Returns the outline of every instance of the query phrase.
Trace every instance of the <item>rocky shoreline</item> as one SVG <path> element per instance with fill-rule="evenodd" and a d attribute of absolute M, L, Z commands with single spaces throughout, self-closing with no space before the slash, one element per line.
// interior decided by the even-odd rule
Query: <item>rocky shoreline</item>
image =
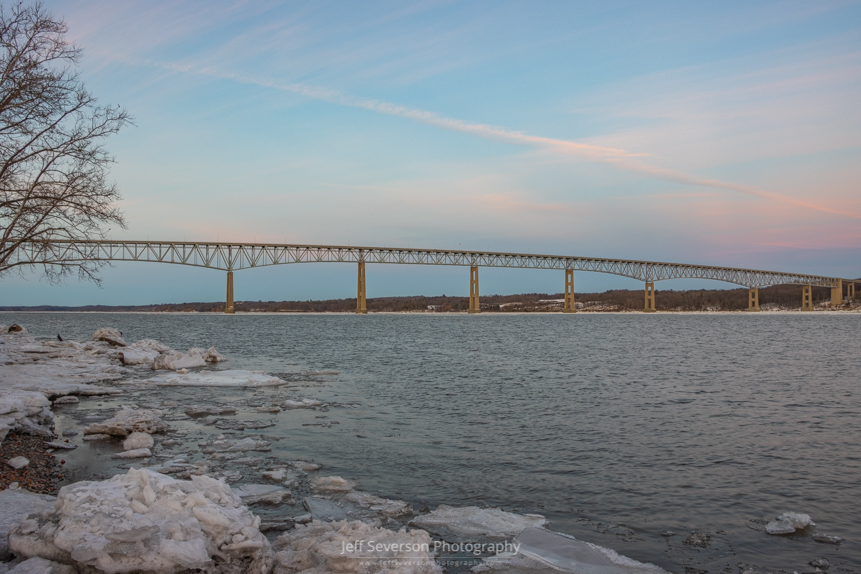
<path fill-rule="evenodd" d="M 151 339 L 128 344 L 116 329 L 98 329 L 90 341 L 41 340 L 29 336 L 25 329 L 0 328 L 0 436 L 0 528 L 9 529 L 0 547 L 0 573 L 188 572 L 278 574 L 338 572 L 382 573 L 495 572 L 502 573 L 581 572 L 660 574 L 663 570 L 550 530 L 544 516 L 473 507 L 413 508 L 409 503 L 360 491 L 354 481 L 326 474 L 324 466 L 313 460 L 286 460 L 272 455 L 272 443 L 288 438 L 265 433 L 273 418 L 301 410 L 319 412 L 322 426 L 329 409 L 351 408 L 302 395 L 288 376 L 213 367 L 226 360 L 213 348 L 177 352 Z M 338 373 L 318 372 L 305 375 L 314 380 Z"/>

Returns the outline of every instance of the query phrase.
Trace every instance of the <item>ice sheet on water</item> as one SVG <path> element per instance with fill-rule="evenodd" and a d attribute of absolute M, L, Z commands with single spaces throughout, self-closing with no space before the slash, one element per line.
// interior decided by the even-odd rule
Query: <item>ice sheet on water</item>
<path fill-rule="evenodd" d="M 582 574 L 667 574 L 665 570 L 652 564 L 642 563 L 618 554 L 613 550 L 578 540 L 572 537 L 540 528 L 527 527 L 513 540 L 517 553 L 499 555 L 485 560 L 483 564 L 473 568 L 473 572 L 492 572 L 497 573 L 561 571 Z"/>
<path fill-rule="evenodd" d="M 445 505 L 441 505 L 434 511 L 416 518 L 409 523 L 436 534 L 449 541 L 473 541 L 486 538 L 495 539 L 513 538 L 529 527 L 540 527 L 547 523 L 545 516 L 534 514 L 521 515 L 490 508 L 466 507 L 452 507 Z"/>
<path fill-rule="evenodd" d="M 204 371 L 190 372 L 186 374 L 176 373 L 158 375 L 149 379 L 133 381 L 137 383 L 153 384 L 160 386 L 200 386 L 223 387 L 266 387 L 287 384 L 281 379 L 258 371 L 238 370 Z"/>

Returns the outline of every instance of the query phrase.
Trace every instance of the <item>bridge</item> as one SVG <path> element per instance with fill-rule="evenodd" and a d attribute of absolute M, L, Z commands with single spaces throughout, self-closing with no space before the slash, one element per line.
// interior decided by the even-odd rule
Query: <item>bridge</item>
<path fill-rule="evenodd" d="M 644 312 L 655 312 L 655 283 L 663 280 L 687 278 L 711 279 L 740 285 L 749 288 L 749 311 L 759 311 L 759 289 L 768 286 L 789 284 L 802 286 L 802 310 L 813 311 L 812 286 L 830 287 L 832 305 L 843 304 L 844 284 L 850 301 L 855 298 L 855 282 L 847 279 L 813 275 L 702 265 L 558 255 L 547 255 L 473 251 L 350 246 L 209 242 L 124 241 L 100 240 L 58 240 L 54 241 L 23 243 L 13 256 L 13 262 L 24 264 L 55 264 L 86 261 L 144 261 L 202 267 L 227 271 L 227 289 L 225 313 L 234 313 L 233 271 L 282 264 L 331 262 L 358 264 L 357 313 L 367 314 L 365 263 L 396 264 L 444 265 L 470 267 L 470 313 L 480 313 L 478 267 L 498 267 L 563 270 L 565 275 L 563 313 L 575 313 L 573 271 L 599 272 L 637 279 L 645 283 Z"/>

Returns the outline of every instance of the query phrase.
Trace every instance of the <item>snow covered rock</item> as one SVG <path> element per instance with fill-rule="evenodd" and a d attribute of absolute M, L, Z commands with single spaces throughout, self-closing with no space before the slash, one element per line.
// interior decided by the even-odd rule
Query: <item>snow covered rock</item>
<path fill-rule="evenodd" d="M 324 523 L 315 521 L 306 526 L 299 525 L 294 529 L 280 536 L 274 544 L 276 552 L 274 574 L 315 574 L 334 573 L 388 574 L 396 572 L 400 574 L 441 574 L 442 570 L 435 562 L 430 549 L 433 542 L 427 533 L 419 530 L 407 531 L 402 529 L 398 532 L 376 527 L 357 521 L 347 521 Z"/>
<path fill-rule="evenodd" d="M 133 432 L 123 441 L 123 446 L 124 450 L 129 451 L 137 449 L 151 449 L 154 445 L 153 437 L 149 433 Z"/>
<path fill-rule="evenodd" d="M 134 432 L 152 434 L 167 431 L 167 426 L 161 418 L 161 411 L 153 410 L 137 410 L 123 407 L 112 418 L 102 422 L 92 424 L 84 429 L 84 435 L 99 434 L 107 434 L 115 436 L 127 436 Z"/>
<path fill-rule="evenodd" d="M 355 487 L 355 483 L 337 476 L 331 476 L 327 477 L 316 477 L 311 480 L 311 486 L 313 490 L 321 494 L 349 492 Z"/>
<path fill-rule="evenodd" d="M 185 374 L 177 373 L 158 375 L 149 379 L 139 381 L 135 383 L 155 384 L 161 386 L 202 386 L 225 387 L 264 387 L 284 385 L 287 381 L 260 372 L 236 369 L 238 370 L 206 371 L 189 372 Z"/>
<path fill-rule="evenodd" d="M 212 574 L 242 573 L 269 574 L 273 564 L 273 554 L 269 543 L 259 530 L 260 519 L 252 514 L 228 485 L 205 476 L 193 476 L 190 481 L 182 481 L 144 469 L 133 469 L 102 482 L 86 481 L 63 487 L 60 491 L 54 512 L 24 520 L 10 531 L 9 548 L 18 555 L 30 557 L 36 556 L 106 573 L 148 572 L 170 574 L 200 569 Z"/>
<path fill-rule="evenodd" d="M 486 560 L 471 571 L 478 573 L 494 572 L 498 573 L 547 572 L 617 574 L 669 574 L 656 565 L 639 562 L 618 554 L 613 550 L 578 540 L 573 537 L 539 528 L 530 527 L 523 530 L 511 544 L 518 550 L 498 554 Z"/>
<path fill-rule="evenodd" d="M 533 514 L 520 515 L 503 511 L 498 509 L 471 507 L 453 507 L 441 505 L 434 512 L 414 518 L 410 524 L 424 529 L 436 534 L 449 541 L 458 541 L 468 539 L 478 540 L 483 538 L 494 539 L 513 538 L 529 527 L 541 527 L 547 522 L 544 516 Z"/>
<path fill-rule="evenodd" d="M 777 535 L 790 534 L 808 527 L 815 525 L 810 516 L 806 514 L 788 512 L 778 516 L 776 520 L 768 523 L 766 526 L 766 533 L 773 535 Z"/>
<path fill-rule="evenodd" d="M 104 327 L 97 330 L 92 337 L 93 341 L 101 341 L 106 342 L 112 346 L 122 347 L 126 347 L 127 343 L 123 340 L 121 332 L 114 328 Z"/>
<path fill-rule="evenodd" d="M 6 328 L 6 332 L 10 334 L 14 334 L 25 335 L 28 333 L 27 329 L 22 326 L 18 324 L 14 324 Z"/>

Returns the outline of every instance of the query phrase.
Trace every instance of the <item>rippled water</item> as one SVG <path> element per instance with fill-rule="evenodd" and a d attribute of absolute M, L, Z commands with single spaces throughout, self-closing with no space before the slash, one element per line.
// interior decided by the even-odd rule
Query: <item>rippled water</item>
<path fill-rule="evenodd" d="M 99 326 L 117 326 L 130 341 L 151 336 L 177 349 L 213 344 L 231 359 L 230 366 L 278 372 L 330 368 L 341 372 L 304 395 L 359 404 L 358 408 L 330 410 L 331 428 L 301 426 L 315 420 L 314 412 L 284 413 L 276 429 L 285 439 L 274 445 L 284 456 L 317 458 L 334 474 L 358 479 L 364 490 L 420 503 L 483 504 L 548 515 L 554 528 L 677 572 L 696 570 L 736 572 L 739 562 L 770 569 L 811 571 L 808 561 L 825 556 L 837 571 L 861 571 L 861 352 L 861 316 L 832 314 L 406 315 L 367 315 L 19 314 L 2 313 L 0 323 L 21 322 L 38 336 L 86 338 Z M 847 539 L 840 547 L 816 543 L 807 535 L 774 538 L 763 533 L 761 522 L 786 510 L 811 514 L 819 531 Z M 693 529 L 713 535 L 709 548 L 689 547 L 682 542 Z"/>

